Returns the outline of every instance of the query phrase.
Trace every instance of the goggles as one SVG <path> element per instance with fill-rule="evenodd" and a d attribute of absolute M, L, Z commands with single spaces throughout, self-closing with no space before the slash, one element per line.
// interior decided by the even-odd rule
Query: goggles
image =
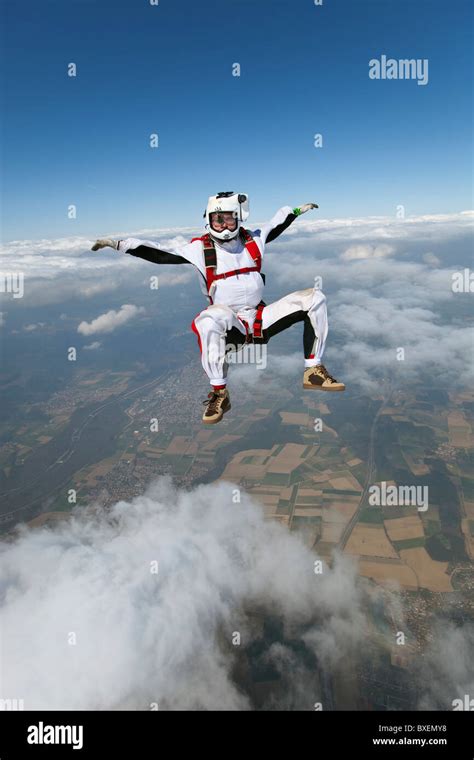
<path fill-rule="evenodd" d="M 213 212 L 209 215 L 210 223 L 211 228 L 217 231 L 220 231 L 226 228 L 233 232 L 236 228 L 237 222 L 236 213 L 229 211 L 224 211 L 222 212 Z"/>

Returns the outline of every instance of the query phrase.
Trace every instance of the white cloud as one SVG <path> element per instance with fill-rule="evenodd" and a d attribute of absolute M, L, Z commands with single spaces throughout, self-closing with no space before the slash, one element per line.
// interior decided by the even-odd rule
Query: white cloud
<path fill-rule="evenodd" d="M 132 288 L 144 287 L 149 290 L 149 274 L 160 274 L 160 287 L 169 287 L 190 282 L 197 278 L 194 268 L 190 265 L 158 267 L 126 254 L 116 252 L 111 249 L 105 249 L 98 252 L 90 252 L 92 241 L 84 238 L 31 241 L 13 241 L 0 248 L 2 270 L 6 275 L 21 272 L 24 278 L 24 297 L 11 302 L 17 308 L 66 303 L 120 290 L 128 291 Z M 179 243 L 189 239 L 179 236 L 161 241 L 170 251 Z"/>
<path fill-rule="evenodd" d="M 441 265 L 441 260 L 436 255 L 431 252 L 427 252 L 422 256 L 422 260 L 427 264 L 430 266 L 437 267 Z"/>
<path fill-rule="evenodd" d="M 97 341 L 95 341 L 90 344 L 83 346 L 84 350 L 95 350 L 101 347 L 101 342 Z"/>
<path fill-rule="evenodd" d="M 122 326 L 140 314 L 144 313 L 146 309 L 130 304 L 124 304 L 118 311 L 114 310 L 110 310 L 96 318 L 90 322 L 82 321 L 77 328 L 78 333 L 88 336 L 99 333 L 110 333 Z"/>
<path fill-rule="evenodd" d="M 14 540 L 0 543 L 0 625 L 2 633 L 2 680 L 0 698 L 22 698 L 26 710 L 55 710 L 150 709 L 150 703 L 157 702 L 160 710 L 246 710 L 252 707 L 248 692 L 235 679 L 235 663 L 241 664 L 252 643 L 259 640 L 260 663 L 275 667 L 281 677 L 280 696 L 264 708 L 311 710 L 317 700 L 327 707 L 318 674 L 340 677 L 346 671 L 348 659 L 354 667 L 370 642 L 371 610 L 379 619 L 382 608 L 389 619 L 391 609 L 402 615 L 401 599 L 394 589 L 382 592 L 357 576 L 351 560 L 339 556 L 318 575 L 313 571 L 317 556 L 285 527 L 266 519 L 260 507 L 244 491 L 236 504 L 234 484 L 223 481 L 186 490 L 175 489 L 169 476 L 159 479 L 131 503 L 122 501 L 109 510 L 77 508 L 74 517 L 51 528 L 21 529 Z M 451 709 L 452 700 L 474 692 L 471 666 L 474 646 L 473 627 L 456 628 L 442 620 L 432 624 L 432 643 L 423 657 L 414 661 L 411 674 L 421 694 L 419 709 Z M 262 617 L 280 618 L 286 635 L 282 641 L 262 642 Z M 232 646 L 233 633 L 240 632 L 241 646 Z"/>
<path fill-rule="evenodd" d="M 23 327 L 24 331 L 29 332 L 35 331 L 44 327 L 46 323 L 42 322 L 37 322 L 39 323 L 31 323 Z"/>
<path fill-rule="evenodd" d="M 341 254 L 341 259 L 346 261 L 373 258 L 385 258 L 391 255 L 396 250 L 393 246 L 385 244 L 376 245 L 361 244 L 357 245 L 352 245 Z"/>
<path fill-rule="evenodd" d="M 467 694 L 468 700 L 474 698 L 474 672 L 472 668 L 474 648 L 474 626 L 468 620 L 461 625 L 455 625 L 447 619 L 438 621 L 432 626 L 431 640 L 423 659 L 419 664 L 418 682 L 421 686 L 421 692 L 419 710 L 453 710 L 453 700 L 460 700 L 464 703 Z"/>
<path fill-rule="evenodd" d="M 160 274 L 160 287 L 170 287 L 190 283 L 198 277 L 191 265 L 154 267 L 127 254 L 119 254 L 108 248 L 95 253 L 89 251 L 93 241 L 87 238 L 72 237 L 53 240 L 27 240 L 11 241 L 0 249 L 2 260 L 2 271 L 6 273 L 24 272 L 25 296 L 14 302 L 15 308 L 53 303 L 61 303 L 76 299 L 91 298 L 99 294 L 149 284 L 145 279 L 151 272 Z M 472 225 L 474 212 L 467 211 L 453 214 L 416 216 L 400 220 L 390 217 L 376 217 L 311 221 L 305 217 L 300 218 L 278 239 L 269 245 L 265 266 L 273 275 L 289 282 L 296 281 L 299 267 L 314 270 L 322 246 L 333 248 L 332 261 L 351 246 L 367 246 L 372 255 L 363 261 L 378 261 L 383 264 L 385 259 L 374 259 L 374 252 L 384 251 L 383 244 L 393 248 L 397 256 L 410 256 L 410 249 L 414 244 L 427 247 L 429 253 L 434 243 L 443 244 L 459 235 L 466 234 Z M 165 250 L 175 250 L 198 232 L 195 228 L 176 228 L 164 229 L 151 228 L 133 231 L 127 230 L 100 235 L 117 239 L 131 236 L 159 241 Z M 348 259 L 356 264 L 358 259 Z"/>
<path fill-rule="evenodd" d="M 225 482 L 198 487 L 192 491 L 175 490 L 170 478 L 162 478 L 131 503 L 119 502 L 110 512 L 82 514 L 56 528 L 25 532 L 15 541 L 0 545 L 0 566 L 3 585 L 0 607 L 3 652 L 1 697 L 20 695 L 27 709 L 149 709 L 149 704 L 157 701 L 160 709 L 248 709 L 250 701 L 233 680 L 234 659 L 261 633 L 254 629 L 263 614 L 282 617 L 289 639 L 299 638 L 318 659 L 320 667 L 332 668 L 359 644 L 366 626 L 362 608 L 363 592 L 349 560 L 340 558 L 318 575 L 314 571 L 315 555 L 284 527 L 265 518 L 261 509 L 243 491 L 240 503 L 235 503 L 233 485 Z M 295 652 L 283 645 L 267 655 L 288 679 L 287 697 L 295 709 L 311 709 L 320 696 L 314 666 L 309 671 L 302 659 L 294 664 Z M 301 690 L 294 681 L 294 666 L 300 664 L 299 676 L 310 678 L 311 688 Z M 241 647 L 232 646 L 232 634 L 237 631 L 241 634 Z M 77 636 L 74 647 L 67 642 L 71 631 Z M 151 573 L 152 562 L 158 562 L 158 574 Z"/>
<path fill-rule="evenodd" d="M 461 212 L 446 214 L 412 216 L 401 219 L 394 217 L 371 217 L 315 220 L 308 215 L 300 219 L 287 230 L 284 234 L 297 237 L 301 235 L 312 236 L 316 240 L 335 242 L 351 240 L 370 240 L 382 238 L 389 239 L 393 241 L 416 240 L 422 240 L 427 241 L 448 239 L 462 231 L 470 230 L 474 217 L 474 210 L 467 210 Z"/>

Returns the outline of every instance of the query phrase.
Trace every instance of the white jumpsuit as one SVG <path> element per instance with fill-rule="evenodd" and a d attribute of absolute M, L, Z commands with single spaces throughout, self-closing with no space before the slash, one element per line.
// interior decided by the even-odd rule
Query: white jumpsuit
<path fill-rule="evenodd" d="M 262 299 L 264 286 L 260 272 L 249 272 L 216 281 L 213 286 L 212 303 L 195 317 L 191 327 L 197 336 L 201 351 L 202 365 L 212 385 L 225 385 L 228 367 L 226 360 L 226 348 L 230 331 L 244 342 L 247 331 L 252 332 L 257 306 Z M 298 321 L 304 321 L 304 366 L 309 367 L 321 363 L 328 331 L 326 298 L 319 288 L 313 287 L 293 292 L 264 307 L 262 314 L 262 332 L 266 343 L 270 337 Z M 204 259 L 202 242 L 197 240 L 177 248 L 173 253 L 164 251 L 154 242 L 130 238 L 119 241 L 119 250 L 156 263 L 192 263 L 199 272 L 202 291 L 207 295 Z M 256 264 L 238 236 L 229 242 L 215 240 L 217 264 L 216 274 L 252 266 Z M 288 225 L 288 218 L 295 218 L 290 207 L 282 207 L 269 222 L 251 233 L 260 251 L 263 263 L 265 254 L 265 244 L 270 233 L 281 225 Z"/>

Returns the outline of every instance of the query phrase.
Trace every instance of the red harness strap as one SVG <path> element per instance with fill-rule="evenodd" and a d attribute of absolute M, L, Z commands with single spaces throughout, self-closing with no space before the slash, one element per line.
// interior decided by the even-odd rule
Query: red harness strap
<path fill-rule="evenodd" d="M 253 332 L 250 334 L 248 322 L 242 318 L 238 317 L 244 325 L 246 330 L 246 334 L 245 343 L 250 343 L 262 340 L 262 315 L 263 309 L 266 305 L 262 300 L 257 306 L 256 316 L 254 322 L 253 328 Z"/>
<path fill-rule="evenodd" d="M 266 305 L 262 300 L 257 306 L 257 310 L 253 328 L 253 337 L 258 339 L 262 339 L 262 315 L 263 309 Z"/>
<path fill-rule="evenodd" d="M 232 270 L 224 273 L 214 275 L 212 281 L 214 281 L 227 278 L 235 275 L 242 274 L 254 271 L 260 271 L 258 266 L 253 267 L 247 267 L 236 270 Z"/>
<path fill-rule="evenodd" d="M 229 271 L 224 273 L 216 274 L 217 260 L 215 245 L 209 233 L 201 237 L 194 238 L 190 241 L 201 240 L 203 244 L 204 261 L 206 269 L 206 280 L 208 293 L 212 303 L 211 292 L 211 287 L 214 281 L 254 271 L 260 272 L 261 268 L 261 255 L 257 244 L 248 230 L 241 228 L 239 232 L 242 241 L 255 263 L 255 267 L 247 267 Z"/>

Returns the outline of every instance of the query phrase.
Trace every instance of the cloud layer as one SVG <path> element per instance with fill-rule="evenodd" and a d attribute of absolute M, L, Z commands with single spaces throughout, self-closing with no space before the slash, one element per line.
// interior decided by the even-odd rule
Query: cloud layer
<path fill-rule="evenodd" d="M 233 669 L 241 650 L 255 638 L 256 613 L 282 617 L 290 636 L 297 636 L 318 659 L 320 668 L 332 668 L 359 643 L 366 628 L 353 566 L 342 559 L 319 575 L 314 572 L 315 555 L 284 527 L 264 519 L 261 509 L 243 493 L 237 504 L 234 487 L 229 482 L 199 487 L 192 492 L 176 491 L 168 478 L 162 478 L 131 503 L 119 502 L 110 513 L 81 516 L 57 528 L 26 532 L 15 542 L 1 546 L 1 564 L 2 698 L 24 698 L 26 709 L 146 709 L 156 701 L 161 709 L 249 709 L 250 699 L 233 680 Z M 290 680 L 286 698 L 293 708 L 310 709 L 322 695 L 314 666 L 308 673 L 308 691 L 302 690 L 291 671 L 292 664 L 305 670 L 292 648 L 276 642 L 264 656 Z M 239 647 L 232 644 L 237 632 L 242 637 Z"/>
<path fill-rule="evenodd" d="M 322 288 L 328 297 L 330 332 L 326 359 L 331 365 L 336 362 L 346 381 L 372 392 L 379 387 L 381 377 L 398 375 L 408 383 L 439 371 L 440 363 L 449 369 L 451 386 L 464 386 L 472 382 L 471 352 L 474 346 L 471 329 L 467 319 L 467 300 L 471 294 L 453 292 L 453 273 L 472 265 L 471 249 L 474 212 L 465 211 L 455 214 L 429 215 L 399 219 L 379 217 L 357 219 L 311 220 L 309 215 L 297 220 L 282 236 L 268 246 L 265 264 L 268 285 L 267 302 L 288 292 L 309 287 L 317 276 L 322 278 Z M 89 250 L 91 241 L 72 238 L 58 241 L 14 241 L 4 248 L 3 261 L 5 271 L 22 271 L 26 273 L 24 299 L 6 301 L 5 309 L 79 299 L 87 309 L 87 300 L 101 293 L 117 291 L 114 298 L 129 298 L 132 287 L 149 287 L 149 273 L 159 273 L 161 288 L 178 287 L 181 295 L 189 290 L 196 275 L 192 267 L 152 267 L 129 256 L 111 251 L 92 254 Z M 110 332 L 138 313 L 124 310 L 140 307 L 121 307 L 92 320 L 87 313 L 78 328 L 83 335 Z M 195 230 L 147 230 L 126 233 L 147 239 L 158 239 L 165 249 L 174 250 L 188 239 Z M 400 347 L 405 351 L 404 360 L 398 359 Z"/>
<path fill-rule="evenodd" d="M 336 557 L 332 569 L 323 564 L 323 573 L 315 573 L 316 555 L 285 527 L 265 519 L 259 505 L 229 482 L 200 486 L 191 491 L 177 490 L 166 476 L 151 484 L 146 493 L 130 502 L 120 502 L 105 514 L 100 508 L 78 510 L 76 516 L 54 528 L 23 529 L 17 539 L 0 545 L 0 588 L 1 672 L 0 699 L 23 699 L 25 709 L 125 709 L 148 710 L 155 704 L 161 710 L 248 710 L 256 707 L 252 678 L 242 678 L 250 652 L 258 648 L 257 668 L 270 669 L 280 677 L 259 706 L 265 709 L 312 710 L 318 701 L 325 710 L 341 707 L 335 699 L 348 698 L 327 688 L 334 678 L 342 685 L 367 655 L 374 618 L 384 609 L 387 621 L 394 613 L 403 631 L 401 600 L 394 590 L 383 592 L 356 576 L 354 565 L 346 558 Z M 474 693 L 473 670 L 474 630 L 433 619 L 431 647 L 411 664 L 407 683 L 416 680 L 420 709 L 452 709 L 453 700 Z M 279 639 L 262 638 L 264 619 L 280 620 L 285 634 Z M 395 640 L 385 642 L 384 658 Z"/>

